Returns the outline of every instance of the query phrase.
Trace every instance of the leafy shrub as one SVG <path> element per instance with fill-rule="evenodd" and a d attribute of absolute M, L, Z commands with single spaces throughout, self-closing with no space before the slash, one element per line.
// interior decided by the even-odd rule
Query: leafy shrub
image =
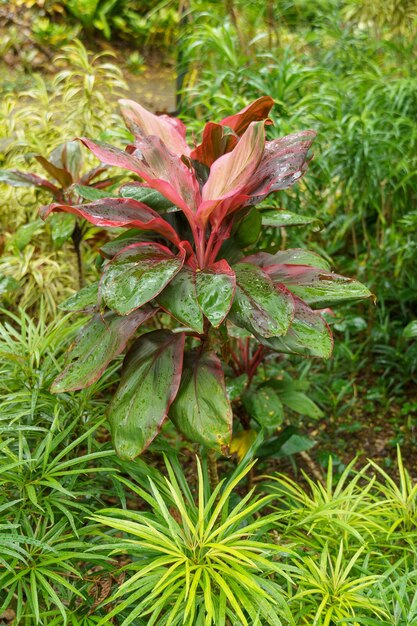
<path fill-rule="evenodd" d="M 130 230 L 102 248 L 102 255 L 107 258 L 101 280 L 82 291 L 67 304 L 69 310 L 97 310 L 83 330 L 70 355 L 68 365 L 53 385 L 53 392 L 74 391 L 95 382 L 112 358 L 121 353 L 138 328 L 161 311 L 168 312 L 179 327 L 154 331 L 143 335 L 134 343 L 126 358 L 121 382 L 109 410 L 115 446 L 122 458 L 134 458 L 151 443 L 169 414 L 178 429 L 190 439 L 220 451 L 229 445 L 232 426 L 232 411 L 225 389 L 223 368 L 217 352 L 228 362 L 233 354 L 226 323 L 230 323 L 271 351 L 328 358 L 332 350 L 331 331 L 321 314 L 312 310 L 371 296 L 362 284 L 332 273 L 326 261 L 310 251 L 296 250 L 242 252 L 255 243 L 264 224 L 275 227 L 307 221 L 289 213 L 252 208 L 272 192 L 293 185 L 305 172 L 314 131 L 306 131 L 265 143 L 265 121 L 273 102 L 265 96 L 219 124 L 209 123 L 204 129 L 203 142 L 191 151 L 185 141 L 185 128 L 179 120 L 154 116 L 133 101 L 122 101 L 122 111 L 136 142 L 124 151 L 86 138 L 81 141 L 105 164 L 127 168 L 147 182 L 123 185 L 120 197 L 104 198 L 85 204 L 54 203 L 40 210 L 44 219 L 55 210 L 78 215 L 99 226 L 126 227 Z M 250 383 L 263 356 L 263 348 L 246 358 L 245 370 Z"/>

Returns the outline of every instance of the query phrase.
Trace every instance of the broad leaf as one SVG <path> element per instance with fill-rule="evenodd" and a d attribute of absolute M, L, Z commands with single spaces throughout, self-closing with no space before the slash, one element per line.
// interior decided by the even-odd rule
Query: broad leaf
<path fill-rule="evenodd" d="M 319 313 L 315 312 L 301 300 L 294 296 L 295 310 L 295 314 L 288 332 L 284 336 L 267 338 L 257 335 L 258 340 L 264 345 L 275 351 L 285 353 L 322 358 L 328 359 L 331 356 L 333 348 L 333 339 L 331 331 L 328 325 Z"/>
<path fill-rule="evenodd" d="M 294 426 L 288 426 L 276 437 L 269 439 L 258 448 L 256 453 L 258 457 L 272 457 L 279 458 L 299 453 L 308 450 L 316 443 L 304 435 L 300 435 Z"/>
<path fill-rule="evenodd" d="M 404 328 L 403 333 L 404 337 L 408 339 L 412 339 L 416 337 L 417 337 L 417 320 L 413 320 Z"/>
<path fill-rule="evenodd" d="M 11 243 L 19 250 L 23 250 L 32 240 L 34 236 L 40 233 L 44 228 L 42 220 L 38 219 L 23 225 L 19 227 L 13 235 L 11 239 Z"/>
<path fill-rule="evenodd" d="M 78 180 L 83 162 L 82 153 L 79 143 L 75 141 L 69 141 L 62 144 L 52 151 L 48 158 L 48 161 L 57 167 L 68 171 L 71 175 L 74 181 Z"/>
<path fill-rule="evenodd" d="M 177 234 L 170 224 L 160 217 L 158 213 L 144 204 L 133 199 L 129 198 L 104 198 L 86 204 L 76 205 L 59 204 L 55 203 L 40 208 L 40 215 L 45 220 L 52 211 L 64 211 L 81 217 L 98 226 L 109 227 L 132 227 L 156 232 L 175 244 L 178 244 L 180 240 Z"/>
<path fill-rule="evenodd" d="M 323 417 L 323 413 L 319 407 L 309 398 L 304 393 L 297 391 L 285 391 L 281 397 L 283 404 L 295 412 L 307 417 L 314 419 L 318 419 Z"/>
<path fill-rule="evenodd" d="M 152 242 L 154 237 L 151 231 L 146 232 L 139 229 L 130 228 L 123 232 L 118 236 L 102 245 L 99 250 L 100 254 L 106 258 L 111 259 L 114 257 L 125 248 L 133 244 L 148 241 Z"/>
<path fill-rule="evenodd" d="M 100 285 L 101 296 L 110 309 L 122 315 L 126 315 L 156 297 L 180 270 L 183 264 L 183 258 L 174 255 L 167 247 L 154 243 L 138 243 L 129 246 L 121 251 L 107 266 L 103 274 Z"/>
<path fill-rule="evenodd" d="M 196 286 L 198 303 L 203 313 L 214 327 L 218 327 L 223 322 L 231 307 L 236 289 L 236 279 L 235 274 L 226 261 L 222 260 L 196 274 Z"/>
<path fill-rule="evenodd" d="M 76 217 L 70 214 L 60 215 L 55 215 L 51 216 L 48 223 L 50 228 L 52 241 L 57 248 L 60 248 L 73 234 L 76 223 Z"/>
<path fill-rule="evenodd" d="M 155 308 L 145 307 L 126 316 L 121 317 L 109 312 L 104 315 L 96 314 L 81 331 L 68 355 L 68 364 L 63 371 L 55 380 L 50 390 L 54 393 L 60 393 L 66 391 L 72 391 L 84 388 L 95 382 L 102 374 L 111 360 L 123 351 L 128 341 L 140 325 L 155 313 Z"/>
<path fill-rule="evenodd" d="M 4 183 L 16 187 L 30 187 L 34 186 L 46 189 L 54 195 L 59 193 L 59 189 L 47 180 L 37 175 L 23 172 L 16 170 L 0 170 L 0 183 Z"/>
<path fill-rule="evenodd" d="M 179 390 L 170 410 L 170 416 L 177 427 L 188 439 L 200 443 L 209 448 L 214 448 L 221 451 L 230 444 L 232 421 L 232 410 L 226 394 L 223 371 L 220 361 L 214 352 L 208 352 L 198 349 L 187 354 L 184 361 L 184 369 Z"/>
<path fill-rule="evenodd" d="M 156 211 L 163 213 L 178 211 L 177 207 L 174 205 L 161 194 L 157 191 L 148 187 L 144 187 L 142 183 L 128 183 L 120 187 L 119 191 L 122 197 L 127 198 L 131 198 L 143 203 L 150 207 Z"/>
<path fill-rule="evenodd" d="M 322 308 L 373 297 L 368 288 L 356 280 L 319 269 L 301 265 L 276 265 L 271 267 L 264 267 L 265 271 L 275 283 L 282 283 L 293 293 L 298 296 L 313 308 Z"/>
<path fill-rule="evenodd" d="M 215 161 L 223 155 L 231 151 L 236 145 L 238 141 L 237 134 L 220 124 L 209 122 L 205 127 L 203 133 L 202 143 L 191 152 L 190 158 L 210 168 Z"/>
<path fill-rule="evenodd" d="M 186 266 L 184 266 L 159 295 L 157 299 L 158 304 L 184 325 L 193 329 L 199 333 L 203 333 L 203 316 L 200 308 L 197 303 L 196 284 L 196 279 L 195 272 Z"/>
<path fill-rule="evenodd" d="M 58 308 L 64 311 L 86 311 L 95 309 L 98 305 L 98 281 L 97 281 L 83 288 L 60 304 L 59 303 Z"/>
<path fill-rule="evenodd" d="M 113 195 L 109 191 L 95 188 L 96 187 L 82 185 L 78 184 L 74 184 L 71 188 L 73 190 L 82 198 L 91 202 L 104 198 L 108 198 Z"/>
<path fill-rule="evenodd" d="M 311 251 L 302 249 L 288 249 L 283 251 L 279 251 L 273 254 L 264 252 L 260 252 L 244 258 L 244 262 L 253 263 L 263 268 L 270 267 L 277 265 L 305 265 L 326 270 L 330 270 L 330 264 L 323 258 Z"/>
<path fill-rule="evenodd" d="M 316 134 L 313 130 L 307 130 L 265 143 L 262 159 L 245 186 L 245 193 L 253 197 L 255 202 L 259 202 L 272 192 L 288 188 L 300 179 L 308 168 L 308 152 Z"/>
<path fill-rule="evenodd" d="M 131 133 L 137 137 L 155 136 L 162 140 L 165 145 L 170 151 L 179 156 L 183 155 L 188 155 L 190 151 L 185 139 L 186 133 L 186 127 L 179 119 L 173 118 L 166 115 L 157 116 L 147 110 L 139 104 L 131 100 L 125 99 L 119 100 L 121 112 L 127 126 Z"/>
<path fill-rule="evenodd" d="M 191 171 L 179 158 L 168 151 L 160 139 L 154 135 L 140 139 L 130 152 L 123 151 L 103 142 L 94 142 L 86 138 L 81 138 L 82 142 L 104 163 L 130 170 L 141 176 L 147 182 L 149 186 L 157 190 L 174 204 L 190 214 L 196 209 L 200 193 L 197 182 Z"/>
<path fill-rule="evenodd" d="M 41 165 L 45 170 L 48 173 L 64 188 L 68 188 L 73 182 L 73 178 L 70 172 L 63 168 L 62 167 L 58 167 L 39 154 L 34 157 Z"/>
<path fill-rule="evenodd" d="M 260 214 L 263 226 L 283 227 L 294 226 L 307 225 L 318 221 L 317 218 L 310 216 L 305 216 L 282 210 L 262 210 Z"/>
<path fill-rule="evenodd" d="M 262 225 L 262 218 L 260 213 L 257 209 L 253 208 L 242 218 L 237 222 L 235 227 L 232 232 L 233 238 L 239 247 L 242 248 L 255 244 L 260 234 Z"/>
<path fill-rule="evenodd" d="M 241 461 L 250 448 L 256 440 L 257 436 L 257 431 L 250 429 L 248 430 L 242 430 L 233 435 L 232 441 L 230 447 L 230 454 L 237 454 L 239 461 Z"/>
<path fill-rule="evenodd" d="M 228 127 L 234 130 L 237 135 L 242 135 L 246 130 L 251 122 L 263 120 L 267 118 L 272 107 L 273 107 L 274 103 L 273 99 L 269 96 L 262 96 L 253 102 L 236 114 L 227 117 L 221 120 L 220 124 Z"/>
<path fill-rule="evenodd" d="M 276 391 L 271 387 L 267 386 L 263 386 L 256 389 L 249 389 L 242 397 L 243 403 L 250 416 L 256 420 L 260 425 L 269 428 L 276 428 L 281 425 L 284 418 L 284 409 L 280 398 Z"/>
<path fill-rule="evenodd" d="M 292 296 L 286 289 L 276 288 L 268 276 L 257 266 L 247 263 L 238 263 L 234 268 L 236 273 L 237 285 L 235 298 L 231 310 L 231 318 L 233 322 L 255 334 L 259 334 L 263 337 L 271 337 L 283 335 L 288 331 L 293 317 L 294 309 L 294 304 Z"/>
<path fill-rule="evenodd" d="M 141 336 L 134 344 L 126 357 L 119 386 L 109 408 L 109 418 L 116 452 L 122 459 L 133 459 L 147 448 L 159 431 L 167 416 L 167 412 L 177 393 L 181 378 L 184 342 L 184 333 L 172 333 L 167 330 L 157 330 Z"/>
<path fill-rule="evenodd" d="M 254 122 L 249 127 L 242 138 L 233 150 L 216 160 L 211 168 L 209 177 L 202 191 L 202 199 L 205 201 L 220 199 L 236 194 L 245 187 L 248 179 L 256 172 L 263 154 L 265 141 L 264 122 Z M 208 214 L 208 208 L 203 211 Z"/>

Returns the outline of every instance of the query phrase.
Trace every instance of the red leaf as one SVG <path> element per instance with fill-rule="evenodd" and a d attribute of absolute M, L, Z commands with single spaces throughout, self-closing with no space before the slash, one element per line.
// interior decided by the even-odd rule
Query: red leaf
<path fill-rule="evenodd" d="M 209 122 L 204 129 L 202 143 L 193 150 L 190 155 L 190 158 L 204 164 L 209 168 L 221 156 L 231 151 L 236 145 L 238 141 L 238 137 L 234 134 L 230 133 L 225 127 L 220 124 Z"/>
<path fill-rule="evenodd" d="M 94 142 L 85 138 L 80 139 L 102 162 L 133 171 L 144 179 L 150 187 L 157 190 L 174 204 L 184 210 L 187 215 L 192 216 L 198 204 L 200 195 L 197 182 L 193 174 L 177 156 L 168 151 L 162 142 L 158 137 L 146 137 L 138 140 L 135 146 L 129 148 L 129 152 L 120 150 L 102 142 Z"/>
<path fill-rule="evenodd" d="M 243 109 L 238 113 L 223 119 L 220 123 L 222 125 L 233 129 L 238 135 L 242 135 L 247 129 L 251 122 L 265 120 L 274 104 L 274 100 L 269 96 L 262 96 Z M 266 123 L 272 123 L 269 119 Z"/>
<path fill-rule="evenodd" d="M 73 178 L 70 172 L 64 168 L 58 167 L 40 155 L 36 155 L 35 158 L 48 173 L 56 180 L 60 183 L 63 188 L 69 187 L 73 182 Z"/>
<path fill-rule="evenodd" d="M 176 245 L 180 244 L 180 239 L 171 225 L 159 216 L 157 212 L 140 202 L 130 198 L 105 198 L 90 203 L 79 205 L 51 204 L 40 209 L 40 215 L 44 220 L 52 211 L 61 211 L 71 213 L 84 218 L 95 225 L 106 227 L 123 227 L 138 228 L 144 230 L 151 230 L 160 234 Z"/>

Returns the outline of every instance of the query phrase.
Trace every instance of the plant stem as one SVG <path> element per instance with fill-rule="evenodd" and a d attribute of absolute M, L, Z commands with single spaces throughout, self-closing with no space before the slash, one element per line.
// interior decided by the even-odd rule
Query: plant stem
<path fill-rule="evenodd" d="M 83 259 L 82 261 L 81 243 L 83 234 L 80 227 L 76 223 L 72 236 L 73 245 L 77 260 L 78 277 L 79 287 L 80 289 L 83 288 L 84 284 Z"/>
<path fill-rule="evenodd" d="M 207 455 L 208 469 L 210 485 L 212 490 L 213 491 L 219 483 L 219 479 L 217 463 L 216 454 L 213 449 L 207 449 Z"/>

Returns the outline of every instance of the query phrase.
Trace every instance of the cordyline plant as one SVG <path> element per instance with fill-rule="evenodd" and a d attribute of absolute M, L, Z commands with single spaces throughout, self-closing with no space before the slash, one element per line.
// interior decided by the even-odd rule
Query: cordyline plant
<path fill-rule="evenodd" d="M 228 329 L 238 327 L 268 350 L 327 358 L 332 352 L 332 336 L 327 324 L 317 309 L 371 295 L 361 283 L 331 273 L 327 262 L 314 253 L 298 249 L 270 253 L 263 251 L 245 256 L 241 249 L 258 236 L 261 224 L 281 226 L 295 217 L 252 208 L 271 193 L 290 187 L 305 173 L 309 160 L 309 149 L 316 133 L 309 130 L 266 142 L 265 129 L 273 100 L 265 95 L 236 114 L 205 126 L 202 142 L 191 149 L 185 141 L 186 129 L 180 120 L 164 116 L 155 116 L 133 101 L 121 100 L 122 113 L 135 141 L 124 150 L 82 137 L 81 141 L 105 164 L 125 168 L 143 180 L 121 186 L 120 195 L 78 205 L 56 203 L 40 209 L 44 219 L 53 211 L 66 211 L 82 217 L 96 225 L 129 229 L 100 250 L 105 260 L 101 280 L 78 293 L 67 302 L 66 310 L 95 310 L 94 316 L 82 330 L 68 356 L 68 365 L 53 383 L 53 392 L 73 391 L 94 383 L 115 356 L 121 353 L 140 327 L 158 313 L 160 328 L 142 334 L 132 343 L 124 361 L 120 383 L 108 411 L 115 447 L 120 457 L 132 459 L 148 447 L 168 417 L 187 438 L 223 452 L 230 444 L 233 414 L 225 388 L 223 364 L 233 360 L 234 339 L 229 339 Z M 250 355 L 244 354 L 245 363 L 252 378 L 261 350 Z M 167 313 L 175 320 L 167 323 Z"/>

